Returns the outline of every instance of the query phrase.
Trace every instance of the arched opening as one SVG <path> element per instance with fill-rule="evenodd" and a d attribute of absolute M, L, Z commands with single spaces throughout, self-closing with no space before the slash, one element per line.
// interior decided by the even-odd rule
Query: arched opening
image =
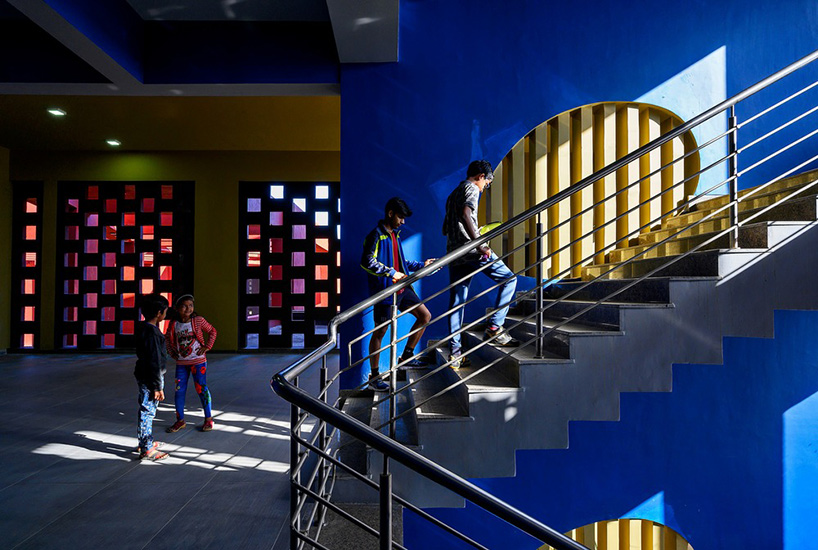
<path fill-rule="evenodd" d="M 564 112 L 537 126 L 516 144 L 497 167 L 494 183 L 489 191 L 481 223 L 507 220 L 563 190 L 683 123 L 678 116 L 664 108 L 644 103 L 622 102 L 607 102 L 586 105 Z M 697 186 L 700 161 L 693 135 L 688 132 L 603 179 L 543 213 L 543 224 L 550 234 L 543 247 L 546 255 L 574 243 L 547 260 L 544 266 L 547 276 L 553 276 L 586 258 L 594 257 L 581 263 L 605 263 L 605 253 L 616 247 L 628 246 L 627 240 L 615 245 L 616 241 L 661 215 L 675 210 L 681 200 L 694 193 Z M 536 219 L 531 219 L 527 228 L 522 225 L 515 228 L 500 242 L 492 242 L 493 249 L 508 251 L 521 245 L 536 232 Z M 515 272 L 536 261 L 534 245 L 513 254 L 507 262 Z M 571 276 L 580 277 L 580 265 L 571 270 Z M 603 227 L 604 223 L 619 217 L 616 222 Z M 687 178 L 691 179 L 670 190 Z M 638 184 L 625 189 L 642 178 Z M 570 223 L 559 224 L 570 218 Z"/>

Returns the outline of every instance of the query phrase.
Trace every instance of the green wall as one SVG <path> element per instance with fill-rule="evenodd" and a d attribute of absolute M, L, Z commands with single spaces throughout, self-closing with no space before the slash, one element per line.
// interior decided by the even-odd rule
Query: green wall
<path fill-rule="evenodd" d="M 9 346 L 10 340 L 10 293 L 11 289 L 10 280 L 11 238 L 11 188 L 9 174 L 9 150 L 0 147 L 0 353 L 4 353 Z"/>
<path fill-rule="evenodd" d="M 340 176 L 339 152 L 188 152 L 166 153 L 84 153 L 11 152 L 10 170 L 0 155 L 0 192 L 10 194 L 8 179 L 3 180 L 3 173 L 10 174 L 10 180 L 43 181 L 45 186 L 44 202 L 42 312 L 41 325 L 43 349 L 52 349 L 54 324 L 53 309 L 55 287 L 57 182 L 64 181 L 195 181 L 195 214 L 194 285 L 197 309 L 217 327 L 219 334 L 215 350 L 238 350 L 238 212 L 238 181 L 338 181 Z M 0 326 L 2 330 L 0 348 L 8 346 L 8 303 L 2 301 L 7 292 L 0 294 Z M 8 262 L 0 263 L 0 285 L 8 285 Z M 2 238 L 0 246 L 0 258 L 9 258 L 8 238 Z M 3 219 L 10 218 L 7 201 L 0 197 Z M 3 225 L 1 237 L 11 231 L 9 222 Z"/>

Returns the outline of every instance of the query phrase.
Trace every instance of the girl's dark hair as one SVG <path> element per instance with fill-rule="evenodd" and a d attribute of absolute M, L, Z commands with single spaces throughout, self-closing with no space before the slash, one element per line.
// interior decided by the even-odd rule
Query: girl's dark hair
<path fill-rule="evenodd" d="M 402 217 L 407 218 L 412 215 L 412 211 L 403 199 L 397 197 L 393 197 L 388 200 L 385 206 L 385 218 L 389 217 L 389 210 Z"/>
<path fill-rule="evenodd" d="M 195 302 L 194 296 L 191 294 L 183 294 L 176 299 L 174 303 L 174 308 L 171 309 L 170 318 L 175 321 L 179 321 L 180 317 L 177 311 L 180 304 L 184 301 L 189 300 Z M 190 316 L 191 318 L 199 316 L 198 312 L 194 310 Z"/>
<path fill-rule="evenodd" d="M 165 297 L 159 294 L 154 293 L 148 294 L 142 297 L 142 301 L 140 307 L 141 313 L 146 320 L 154 318 L 169 307 L 169 302 Z"/>
<path fill-rule="evenodd" d="M 174 304 L 174 308 L 178 308 L 180 304 L 184 301 L 189 300 L 195 302 L 195 300 L 192 294 L 183 294 L 177 298 Z"/>
<path fill-rule="evenodd" d="M 467 178 L 471 178 L 480 174 L 485 174 L 487 180 L 492 180 L 494 176 L 492 166 L 487 160 L 475 160 L 470 163 L 467 169 Z"/>

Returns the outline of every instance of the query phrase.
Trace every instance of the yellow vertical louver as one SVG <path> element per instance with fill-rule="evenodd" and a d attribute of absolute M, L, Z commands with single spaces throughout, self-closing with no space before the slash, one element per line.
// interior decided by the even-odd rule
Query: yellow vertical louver
<path fill-rule="evenodd" d="M 609 520 L 590 524 L 570 531 L 565 535 L 593 550 L 693 550 L 692 546 L 680 535 L 670 528 L 650 520 L 628 519 Z M 552 546 L 544 545 L 538 550 L 552 550 Z"/>
<path fill-rule="evenodd" d="M 539 125 L 515 145 L 498 166 L 495 182 L 488 192 L 488 221 L 505 221 L 576 183 L 682 123 L 681 119 L 666 109 L 646 104 L 623 102 L 611 102 L 583 106 L 561 114 Z M 582 265 L 604 263 L 606 252 L 628 246 L 628 234 L 648 231 L 652 220 L 675 209 L 684 198 L 694 193 L 698 181 L 696 176 L 673 190 L 659 194 L 699 171 L 699 155 L 695 152 L 682 159 L 697 146 L 691 134 L 685 134 L 624 167 L 567 200 L 548 208 L 540 217 L 548 236 L 543 241 L 543 251 L 549 258 L 544 264 L 544 276 L 554 278 L 579 277 Z M 520 225 L 507 235 L 492 242 L 493 249 L 508 252 L 518 249 L 506 261 L 514 271 L 522 271 L 536 263 L 535 245 L 523 246 L 536 236 L 536 220 L 532 219 L 527 226 Z"/>

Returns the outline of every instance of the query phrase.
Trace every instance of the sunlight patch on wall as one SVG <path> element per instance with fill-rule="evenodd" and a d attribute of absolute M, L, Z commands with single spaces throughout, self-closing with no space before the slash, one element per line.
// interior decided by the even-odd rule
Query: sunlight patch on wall
<path fill-rule="evenodd" d="M 818 461 L 816 461 L 816 449 L 818 449 L 818 392 L 810 396 L 788 410 L 783 415 L 783 550 L 793 550 L 811 547 L 816 543 L 813 531 L 809 526 L 813 525 L 818 514 L 818 503 L 815 498 L 815 488 L 818 484 Z"/>
<path fill-rule="evenodd" d="M 708 55 L 635 100 L 659 106 L 668 109 L 686 121 L 690 120 L 710 108 L 727 99 L 726 58 L 726 46 L 722 46 Z M 702 144 L 727 130 L 727 116 L 726 111 L 703 123 L 692 131 L 697 143 Z M 700 176 L 697 193 L 702 192 L 726 179 L 727 175 L 727 163 L 725 162 Z M 701 164 L 703 168 L 727 155 L 727 142 L 725 138 L 701 150 Z M 726 184 L 710 194 L 723 194 L 728 192 Z"/>

